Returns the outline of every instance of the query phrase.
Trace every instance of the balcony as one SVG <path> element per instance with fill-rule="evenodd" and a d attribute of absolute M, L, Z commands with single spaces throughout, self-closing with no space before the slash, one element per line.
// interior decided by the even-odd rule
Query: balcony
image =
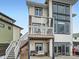
<path fill-rule="evenodd" d="M 40 26 L 29 26 L 30 32 L 29 30 L 29 35 L 30 33 L 31 37 L 43 37 L 41 38 L 46 37 L 48 38 L 53 37 L 53 28 L 51 27 L 46 27 L 42 26 L 44 27 Z"/>
<path fill-rule="evenodd" d="M 53 18 L 40 16 L 36 16 L 30 15 L 29 18 L 29 36 L 32 37 L 39 37 L 37 38 L 42 37 L 40 38 L 46 37 L 44 38 L 48 37 L 46 38 L 52 38 L 53 36 Z"/>

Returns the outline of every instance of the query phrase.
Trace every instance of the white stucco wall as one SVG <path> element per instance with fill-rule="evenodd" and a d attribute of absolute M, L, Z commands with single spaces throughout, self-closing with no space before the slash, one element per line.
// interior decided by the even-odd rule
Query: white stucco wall
<path fill-rule="evenodd" d="M 30 51 L 35 51 L 35 43 L 43 43 L 43 49 L 42 53 L 47 52 L 47 48 L 48 50 L 46 43 L 48 42 L 41 40 L 31 40 L 30 43 Z"/>
<path fill-rule="evenodd" d="M 54 41 L 57 42 L 71 42 L 72 40 L 72 36 L 71 35 L 59 34 L 54 34 Z"/>
<path fill-rule="evenodd" d="M 35 7 L 33 6 L 29 6 L 28 10 L 29 8 L 29 15 L 35 15 Z M 42 13 L 42 17 L 47 17 L 47 8 L 43 8 L 42 10 L 43 12 Z M 41 8 L 41 7 L 40 6 L 40 8 Z"/>

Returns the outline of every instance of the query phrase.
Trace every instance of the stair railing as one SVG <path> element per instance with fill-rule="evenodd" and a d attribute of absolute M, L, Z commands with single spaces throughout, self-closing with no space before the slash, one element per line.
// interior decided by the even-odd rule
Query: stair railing
<path fill-rule="evenodd" d="M 7 59 L 7 56 L 8 58 L 10 51 L 11 53 L 12 48 L 16 46 L 16 41 L 11 41 L 11 42 L 7 49 L 6 50 L 5 55 L 5 59 Z"/>
<path fill-rule="evenodd" d="M 18 59 L 20 51 L 21 41 L 24 40 L 28 40 L 28 33 L 25 33 L 17 42 L 17 44 L 14 51 L 15 53 L 15 59 Z"/>

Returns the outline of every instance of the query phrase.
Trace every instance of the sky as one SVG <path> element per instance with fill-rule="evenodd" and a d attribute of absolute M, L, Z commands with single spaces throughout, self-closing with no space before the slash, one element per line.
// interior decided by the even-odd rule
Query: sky
<path fill-rule="evenodd" d="M 16 20 L 16 23 L 15 24 L 25 29 L 22 30 L 22 32 L 23 34 L 27 32 L 28 32 L 28 10 L 26 2 L 26 0 L 0 0 L 0 12 L 1 12 L 12 18 Z M 79 14 L 79 0 L 72 8 L 73 13 L 77 14 L 77 16 L 73 18 L 73 33 L 78 33 L 79 31 L 79 18 L 78 20 Z M 33 1 L 42 3 L 46 0 L 35 0 Z"/>

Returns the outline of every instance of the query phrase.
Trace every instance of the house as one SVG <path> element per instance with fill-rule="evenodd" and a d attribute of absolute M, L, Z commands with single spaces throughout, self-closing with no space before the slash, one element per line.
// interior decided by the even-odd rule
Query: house
<path fill-rule="evenodd" d="M 20 53 L 17 54 L 18 58 L 16 59 L 20 58 L 21 59 L 28 59 L 26 58 L 31 59 L 54 59 L 54 56 L 64 56 L 62 55 L 67 56 L 72 55 L 73 42 L 72 37 L 72 6 L 78 1 L 76 0 L 46 0 L 44 4 L 42 3 L 40 3 L 34 2 L 30 0 L 25 4 L 27 4 L 29 13 L 28 18 L 29 16 L 29 28 L 28 28 L 29 30 L 27 34 L 25 34 L 23 38 L 19 39 L 20 40 L 17 45 L 18 46 L 20 47 L 20 50 L 16 50 Z"/>
<path fill-rule="evenodd" d="M 29 50 L 30 58 L 33 59 L 31 58 L 39 56 L 41 55 L 46 56 L 53 57 L 53 52 L 54 53 L 55 53 L 54 55 L 62 55 L 60 56 L 65 55 L 65 56 L 68 55 L 72 55 L 72 47 L 73 49 L 72 40 L 72 6 L 78 1 L 76 0 L 46 0 L 45 4 L 33 2 L 34 1 L 27 1 L 28 8 L 29 14 L 29 37 L 28 35 L 29 39 Z"/>
<path fill-rule="evenodd" d="M 13 41 L 17 41 L 20 37 L 20 35 L 22 28 L 14 24 L 15 22 L 15 20 L 4 14 L 5 13 L 0 12 L 0 56 L 5 55 L 5 51 L 8 46 L 11 42 L 11 41 L 15 40 Z"/>
<path fill-rule="evenodd" d="M 79 33 L 74 33 L 73 36 L 73 47 L 78 47 L 79 45 Z"/>

